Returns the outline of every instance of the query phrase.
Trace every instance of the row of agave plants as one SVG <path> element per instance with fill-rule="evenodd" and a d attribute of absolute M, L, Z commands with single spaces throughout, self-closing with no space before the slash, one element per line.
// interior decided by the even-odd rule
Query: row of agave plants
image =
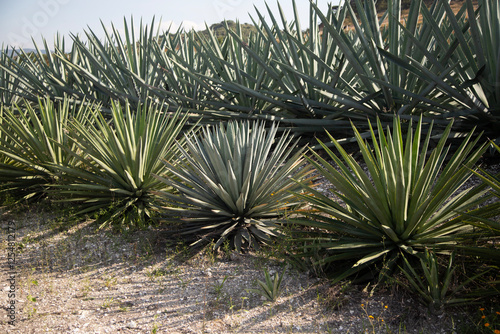
<path fill-rule="evenodd" d="M 188 115 L 159 108 L 153 103 L 147 103 L 132 111 L 129 103 L 111 102 L 110 119 L 99 106 L 69 102 L 54 103 L 47 99 L 39 100 L 37 108 L 2 107 L 0 121 L 0 188 L 4 193 L 35 201 L 46 195 L 53 200 L 69 202 L 79 215 L 95 213 L 99 224 L 129 227 L 159 223 L 194 246 L 210 244 L 215 250 L 226 243 L 237 250 L 255 248 L 281 238 L 291 239 L 293 257 L 302 263 L 329 268 L 336 280 L 370 278 L 382 281 L 400 268 L 413 287 L 431 305 L 436 307 L 465 300 L 455 298 L 454 291 L 463 287 L 452 284 L 455 253 L 466 258 L 480 259 L 480 277 L 471 274 L 466 283 L 483 279 L 493 288 L 487 293 L 498 292 L 498 271 L 488 272 L 487 268 L 498 268 L 500 256 L 498 248 L 500 201 L 485 202 L 500 195 L 500 178 L 477 169 L 477 163 L 489 145 L 471 132 L 461 140 L 461 145 L 453 151 L 446 145 L 453 125 L 448 125 L 438 141 L 432 137 L 432 129 L 423 134 L 423 123 L 395 119 L 392 129 L 385 129 L 380 121 L 368 125 L 370 136 L 366 139 L 353 124 L 352 129 L 363 159 L 355 160 L 330 134 L 328 143 L 319 141 L 323 153 L 301 146 L 288 130 L 277 136 L 278 124 L 255 121 L 233 121 L 212 125 L 188 125 Z M 335 198 L 314 186 L 319 174 L 328 183 Z M 463 187 L 474 174 L 485 182 L 475 187 Z M 444 255 L 450 258 L 443 274 L 439 263 Z"/>
<path fill-rule="evenodd" d="M 326 128 L 338 139 L 350 132 L 350 121 L 362 121 L 358 126 L 362 132 L 369 130 L 364 119 L 379 120 L 385 125 L 392 125 L 392 117 L 418 120 L 422 116 L 427 125 L 431 122 L 443 132 L 451 118 L 456 120 L 454 130 L 465 133 L 476 126 L 496 139 L 495 129 L 499 122 L 500 98 L 499 71 L 500 43 L 500 3 L 496 0 L 466 1 L 456 14 L 447 0 L 437 0 L 428 8 L 422 0 L 413 1 L 404 20 L 400 0 L 388 0 L 387 10 L 379 17 L 374 0 L 344 1 L 337 10 L 331 8 L 324 12 L 311 0 L 308 26 L 301 26 L 297 11 L 289 21 L 282 12 L 257 11 L 252 20 L 258 32 L 244 40 L 240 27 L 235 31 L 228 29 L 226 37 L 221 41 L 212 34 L 207 37 L 194 31 L 158 32 L 153 21 L 150 27 L 142 25 L 138 33 L 125 21 L 123 34 L 116 28 L 104 29 L 104 39 L 90 29 L 83 37 L 73 36 L 70 51 L 62 38 L 52 48 L 44 42 L 43 49 L 55 51 L 46 54 L 35 44 L 36 52 L 28 54 L 22 50 L 4 51 L 0 58 L 0 101 L 10 106 L 26 99 L 36 104 L 39 96 L 48 96 L 54 101 L 68 97 L 77 102 L 99 103 L 109 109 L 114 101 L 127 101 L 137 107 L 151 98 L 172 111 L 182 108 L 208 123 L 225 119 L 275 120 L 297 133 L 322 132 Z M 352 29 L 345 29 L 346 22 L 352 22 Z"/>

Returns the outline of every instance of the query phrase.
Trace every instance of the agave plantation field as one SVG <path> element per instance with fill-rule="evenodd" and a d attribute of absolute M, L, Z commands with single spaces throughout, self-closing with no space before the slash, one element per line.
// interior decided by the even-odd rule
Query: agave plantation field
<path fill-rule="evenodd" d="M 33 272 L 23 271 L 24 323 L 36 323 L 36 298 L 28 291 L 38 285 L 37 273 L 75 271 L 89 279 L 110 267 L 93 268 L 82 258 L 60 266 L 51 265 L 50 255 L 32 255 L 32 249 L 44 248 L 43 239 L 67 233 L 72 257 L 81 252 L 91 258 L 81 233 L 91 230 L 92 237 L 133 239 L 136 248 L 143 236 L 151 247 L 169 255 L 159 270 L 144 253 L 125 245 L 122 251 L 99 252 L 140 268 L 146 276 L 131 276 L 123 285 L 149 277 L 153 283 L 175 276 L 183 288 L 189 261 L 217 264 L 217 258 L 238 259 L 247 270 L 249 256 L 257 258 L 259 268 L 278 265 L 271 274 L 265 269 L 257 282 L 243 287 L 248 295 L 230 294 L 228 312 L 237 310 L 241 316 L 251 303 L 256 310 L 256 295 L 293 313 L 293 298 L 304 301 L 290 277 L 304 275 L 303 282 L 319 279 L 331 288 L 316 288 L 312 298 L 340 309 L 353 286 L 373 297 L 391 291 L 409 298 L 432 315 L 454 319 L 450 314 L 471 314 L 459 330 L 469 333 L 500 333 L 499 284 L 500 178 L 498 170 L 500 111 L 500 3 L 496 0 L 468 0 L 459 3 L 412 1 L 403 14 L 401 0 L 387 0 L 387 8 L 378 14 L 374 0 L 354 0 L 323 12 L 311 1 L 309 22 L 302 26 L 296 13 L 291 19 L 262 7 L 252 15 L 253 32 L 247 37 L 238 23 L 234 29 L 227 25 L 224 36 L 193 31 L 156 31 L 154 21 L 135 30 L 134 21 L 125 21 L 125 34 L 114 28 L 105 31 L 105 40 L 89 29 L 85 37 L 73 36 L 69 50 L 63 40 L 35 47 L 37 51 L 3 50 L 0 59 L 0 193 L 4 206 L 4 259 L 13 254 Z M 363 326 L 353 327 L 322 319 L 316 327 L 282 326 L 275 332 L 336 331 L 402 332 L 422 331 L 398 316 L 391 326 L 379 323 L 361 299 Z M 201 330 L 205 330 L 207 304 L 219 302 L 224 286 L 244 286 L 221 269 L 212 287 L 216 292 L 198 300 Z M 26 230 L 13 242 L 11 225 L 22 216 L 18 208 L 38 211 L 46 222 L 32 238 Z M 99 309 L 114 307 L 125 313 L 131 305 L 110 301 Z M 155 316 L 149 331 L 169 331 Z M 225 327 L 230 332 L 244 332 L 243 326 Z M 239 270 L 228 263 L 219 265 L 229 272 Z M 106 288 L 116 285 L 112 274 Z M 127 330 L 144 330 L 131 323 Z M 287 303 L 279 292 L 287 290 Z"/>

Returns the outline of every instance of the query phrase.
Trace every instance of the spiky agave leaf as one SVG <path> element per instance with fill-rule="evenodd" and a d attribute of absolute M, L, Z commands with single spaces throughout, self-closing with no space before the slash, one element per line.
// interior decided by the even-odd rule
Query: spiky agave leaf
<path fill-rule="evenodd" d="M 12 58 L 17 52 L 15 48 L 9 49 L 8 47 L 4 48 L 2 44 L 2 46 L 0 57 L 0 103 L 3 105 L 12 105 L 18 102 L 19 98 L 17 94 L 21 89 L 22 84 L 20 79 L 9 71 L 4 69 L 2 66 L 8 64 L 12 61 Z"/>
<path fill-rule="evenodd" d="M 60 103 L 54 103 L 47 99 L 39 99 L 36 108 L 26 102 L 25 107 L 18 106 L 10 108 L 2 106 L 2 119 L 0 123 L 0 154 L 3 160 L 0 166 L 0 180 L 3 190 L 22 194 L 25 199 L 46 193 L 48 185 L 63 182 L 64 174 L 60 172 L 58 167 L 75 168 L 82 162 L 76 157 L 77 147 L 68 134 L 68 123 L 78 119 L 84 126 L 88 126 L 87 117 L 95 107 L 84 103 L 79 105 L 71 103 L 66 99 Z"/>
<path fill-rule="evenodd" d="M 186 138 L 186 149 L 179 147 L 183 158 L 177 165 L 165 162 L 174 176 L 170 178 L 158 178 L 178 190 L 179 194 L 162 193 L 167 211 L 165 218 L 168 221 L 181 221 L 180 234 L 189 239 L 195 239 L 194 245 L 215 240 L 214 248 L 218 248 L 226 239 L 230 239 L 233 246 L 238 250 L 250 247 L 258 247 L 259 242 L 266 242 L 280 233 L 276 221 L 293 208 L 302 205 L 291 192 L 300 192 L 301 184 L 305 183 L 310 172 L 310 168 L 304 164 L 300 149 L 294 154 L 297 144 L 288 131 L 278 139 L 276 135 L 278 129 L 275 123 L 268 130 L 263 122 L 232 122 L 202 128 L 199 134 L 193 133 Z"/>
<path fill-rule="evenodd" d="M 429 152 L 431 129 L 421 143 L 421 120 L 414 132 L 410 121 L 405 141 L 400 120 L 396 118 L 393 125 L 393 131 L 388 130 L 386 135 L 380 121 L 377 125 L 378 137 L 371 127 L 371 147 L 361 136 L 353 124 L 355 134 L 367 171 L 346 152 L 334 138 L 330 137 L 341 156 L 338 156 L 324 144 L 320 143 L 334 164 L 321 157 L 318 153 L 312 152 L 314 158 L 308 158 L 318 172 L 329 181 L 344 205 L 312 189 L 308 189 L 314 196 L 297 195 L 312 204 L 313 212 L 306 215 L 307 219 L 296 219 L 296 223 L 321 229 L 322 235 L 308 238 L 307 233 L 302 241 L 310 241 L 315 248 L 326 251 L 325 263 L 336 262 L 339 268 L 337 279 L 355 275 L 367 268 L 373 269 L 383 262 L 388 267 L 394 266 L 400 252 L 413 255 L 432 245 L 438 252 L 455 247 L 460 241 L 459 237 L 471 232 L 469 227 L 459 215 L 486 199 L 484 187 L 472 188 L 461 191 L 459 189 L 473 174 L 471 170 L 486 149 L 486 144 L 476 148 L 479 139 L 472 140 L 472 132 L 467 136 L 454 154 L 450 157 L 445 146 L 452 124 L 450 124 L 436 146 Z"/>
<path fill-rule="evenodd" d="M 466 252 L 482 258 L 486 262 L 500 263 L 500 249 L 495 247 L 496 241 L 500 235 L 500 222 L 498 218 L 500 215 L 500 201 L 497 200 L 462 214 L 466 222 L 477 228 L 472 238 L 476 241 L 473 245 L 467 245 L 463 247 Z M 472 171 L 483 181 L 485 185 L 489 186 L 491 194 L 497 198 L 500 198 L 500 174 L 495 175 L 482 169 Z M 500 147 L 492 141 L 490 142 L 496 150 L 500 153 Z"/>
<path fill-rule="evenodd" d="M 166 169 L 163 160 L 172 161 L 177 154 L 177 147 L 182 147 L 183 140 L 180 136 L 188 116 L 180 113 L 170 113 L 152 103 L 146 103 L 133 112 L 129 104 L 113 102 L 111 110 L 111 122 L 107 121 L 99 110 L 94 112 L 91 117 L 96 126 L 91 128 L 80 122 L 73 122 L 71 134 L 83 154 L 81 158 L 82 168 L 61 168 L 69 181 L 57 187 L 56 191 L 69 197 L 65 200 L 73 202 L 81 207 L 79 214 L 103 211 L 108 213 L 102 217 L 102 227 L 108 224 L 117 223 L 128 226 L 135 225 L 143 226 L 151 215 L 151 207 L 154 200 L 153 191 L 165 189 L 165 185 L 154 178 L 152 174 L 165 175 Z M 174 144 L 178 139 L 178 146 Z"/>

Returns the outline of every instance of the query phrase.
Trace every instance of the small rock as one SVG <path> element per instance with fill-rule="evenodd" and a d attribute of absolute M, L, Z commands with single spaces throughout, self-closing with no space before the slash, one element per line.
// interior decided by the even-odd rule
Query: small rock
<path fill-rule="evenodd" d="M 88 311 L 84 310 L 86 311 L 81 311 L 80 314 L 79 318 L 82 319 L 84 319 L 88 316 L 89 312 L 90 311 Z"/>
<path fill-rule="evenodd" d="M 136 329 L 138 326 L 136 322 L 134 321 L 132 321 L 128 323 L 127 328 L 134 329 Z"/>

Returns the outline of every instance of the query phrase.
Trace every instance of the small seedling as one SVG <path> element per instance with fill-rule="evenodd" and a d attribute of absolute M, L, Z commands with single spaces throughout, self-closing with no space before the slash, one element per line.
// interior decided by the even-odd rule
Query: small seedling
<path fill-rule="evenodd" d="M 25 310 L 28 314 L 28 318 L 30 318 L 35 314 L 37 310 L 37 309 L 32 305 L 37 302 L 37 298 L 32 295 L 31 292 L 31 286 L 38 286 L 38 281 L 33 279 L 30 279 L 27 284 L 28 284 L 28 288 L 27 303 L 25 309 Z"/>
<path fill-rule="evenodd" d="M 113 298 L 108 298 L 106 299 L 105 299 L 101 307 L 104 309 L 109 308 L 113 302 Z"/>
<path fill-rule="evenodd" d="M 222 251 L 224 255 L 226 258 L 230 258 L 230 255 L 232 250 L 230 241 L 227 239 L 223 242 L 222 247 Z"/>
<path fill-rule="evenodd" d="M 110 276 L 106 278 L 104 284 L 105 287 L 109 288 L 117 284 L 117 278 L 112 276 Z"/>
<path fill-rule="evenodd" d="M 146 272 L 146 276 L 148 277 L 150 281 L 156 281 L 154 280 L 164 275 L 164 271 L 160 269 L 153 269 L 155 270 L 148 271 Z"/>
<path fill-rule="evenodd" d="M 192 280 L 185 280 L 179 275 L 177 275 L 177 279 L 179 280 L 179 286 L 184 289 L 186 288 L 191 281 Z"/>
<path fill-rule="evenodd" d="M 244 309 L 245 300 L 249 299 L 247 298 L 249 297 L 244 296 L 242 297 L 241 298 L 242 302 L 241 303 L 241 309 Z"/>
<path fill-rule="evenodd" d="M 27 297 L 28 303 L 26 309 L 27 309 L 28 317 L 29 318 L 30 318 L 35 314 L 37 310 L 36 308 L 31 306 L 31 303 L 36 303 L 37 299 L 31 295 L 28 295 Z"/>
<path fill-rule="evenodd" d="M 265 282 L 258 280 L 257 279 L 258 289 L 247 289 L 247 292 L 254 292 L 264 297 L 269 301 L 274 302 L 278 298 L 282 291 L 281 283 L 285 273 L 286 267 L 280 276 L 277 272 L 272 279 L 267 269 L 264 269 L 265 278 Z"/>
<path fill-rule="evenodd" d="M 220 283 L 218 282 L 215 283 L 213 287 L 214 287 L 214 291 L 217 296 L 217 300 L 219 298 L 223 288 L 225 282 L 229 276 L 227 274 Z"/>
<path fill-rule="evenodd" d="M 156 315 L 154 316 L 154 320 L 153 327 L 151 333 L 154 334 L 156 334 L 158 331 L 158 327 L 159 327 L 157 322 L 156 321 L 158 317 L 158 315 Z"/>

